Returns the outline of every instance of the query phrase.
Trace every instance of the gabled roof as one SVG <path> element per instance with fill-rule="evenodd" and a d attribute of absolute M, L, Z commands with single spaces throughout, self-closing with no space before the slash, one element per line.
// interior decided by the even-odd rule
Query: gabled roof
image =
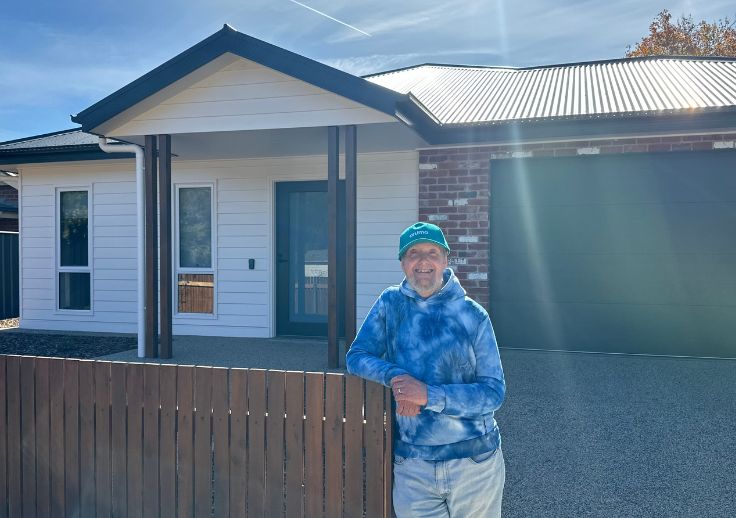
<path fill-rule="evenodd" d="M 98 138 L 97 136 L 82 132 L 78 127 L 70 129 L 8 141 L 0 143 L 0 152 L 11 150 L 39 150 L 47 148 L 52 148 L 59 150 L 66 148 L 80 149 L 80 146 L 91 145 L 97 146 Z"/>
<path fill-rule="evenodd" d="M 347 73 L 239 32 L 226 24 L 222 29 L 131 83 L 72 117 L 73 121 L 82 125 L 83 131 L 92 131 L 103 123 L 161 90 L 225 53 L 231 53 L 342 96 L 392 116 L 396 114 L 397 107 L 411 102 L 408 96 L 382 87 L 364 79 Z"/>
<path fill-rule="evenodd" d="M 126 153 L 119 153 L 109 154 L 104 152 L 99 148 L 97 136 L 85 133 L 79 128 L 69 129 L 0 143 L 0 165 L 81 160 L 92 160 L 126 158 L 134 155 Z M 110 139 L 113 144 L 119 141 Z"/>
<path fill-rule="evenodd" d="M 736 58 L 649 57 L 524 68 L 462 66 L 427 64 L 366 76 L 368 80 L 397 92 L 414 96 L 444 125 L 496 124 L 510 122 L 633 117 L 736 109 Z"/>

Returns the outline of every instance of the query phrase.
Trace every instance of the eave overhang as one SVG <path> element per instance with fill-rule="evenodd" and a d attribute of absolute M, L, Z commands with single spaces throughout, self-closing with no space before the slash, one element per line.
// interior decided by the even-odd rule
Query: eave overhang
<path fill-rule="evenodd" d="M 459 125 L 444 125 L 432 131 L 428 142 L 433 145 L 494 144 L 520 143 L 534 141 L 584 140 L 594 138 L 641 136 L 663 134 L 694 134 L 708 132 L 736 132 L 736 106 L 705 111 L 697 110 L 686 113 L 661 113 L 618 116 L 604 116 L 570 119 L 542 119 L 504 122 L 489 124 Z"/>
<path fill-rule="evenodd" d="M 82 145 L 65 148 L 54 147 L 48 148 L 40 148 L 6 151 L 0 151 L 0 167 L 23 164 L 99 160 L 122 159 L 134 158 L 134 155 L 130 153 L 105 153 L 96 145 Z"/>

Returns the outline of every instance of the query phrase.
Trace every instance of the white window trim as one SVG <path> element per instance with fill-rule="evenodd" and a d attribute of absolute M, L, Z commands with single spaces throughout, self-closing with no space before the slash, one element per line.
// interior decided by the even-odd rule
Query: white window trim
<path fill-rule="evenodd" d="M 93 252 L 93 185 L 82 185 L 80 186 L 71 186 L 57 187 L 55 194 L 54 219 L 54 273 L 55 313 L 67 315 L 92 315 L 94 312 L 94 284 L 93 265 L 94 261 Z M 77 192 L 82 191 L 87 192 L 88 214 L 88 265 L 85 267 L 75 266 L 73 267 L 60 265 L 60 227 L 61 223 L 60 210 L 60 198 L 62 192 Z M 90 277 L 90 310 L 83 310 L 61 309 L 59 298 L 59 273 L 89 273 Z"/>
<path fill-rule="evenodd" d="M 217 318 L 217 308 L 218 286 L 216 269 L 217 259 L 217 247 L 216 192 L 215 183 L 207 182 L 203 183 L 177 183 L 173 185 L 174 192 L 173 217 L 174 248 L 173 252 L 175 256 L 173 274 L 173 318 L 213 320 Z M 179 214 L 179 193 L 181 188 L 197 188 L 205 187 L 210 189 L 211 197 L 211 268 L 184 268 L 180 267 Z M 178 311 L 179 292 L 178 279 L 178 274 L 213 274 L 213 313 L 184 313 Z"/>

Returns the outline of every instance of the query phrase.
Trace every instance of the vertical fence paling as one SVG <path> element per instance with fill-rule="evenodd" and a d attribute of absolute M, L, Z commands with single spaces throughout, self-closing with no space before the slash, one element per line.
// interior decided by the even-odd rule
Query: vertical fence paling
<path fill-rule="evenodd" d="M 382 517 L 391 517 L 391 393 L 379 385 L 341 374 L 140 364 L 0 355 L 0 516 L 115 516 Z"/>

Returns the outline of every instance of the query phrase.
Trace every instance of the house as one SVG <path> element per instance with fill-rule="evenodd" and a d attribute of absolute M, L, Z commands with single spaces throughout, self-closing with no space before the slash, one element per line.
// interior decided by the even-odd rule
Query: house
<path fill-rule="evenodd" d="M 256 337 L 283 335 L 328 336 L 330 362 L 336 363 L 338 333 L 349 338 L 382 289 L 401 280 L 396 244 L 400 231 L 418 219 L 435 222 L 445 229 L 452 250 L 451 263 L 469 294 L 489 309 L 501 345 L 509 347 L 696 356 L 736 356 L 736 342 L 729 330 L 736 294 L 736 61 L 724 58 L 637 58 L 517 69 L 426 64 L 359 78 L 226 27 L 72 118 L 81 127 L 0 146 L 0 168 L 20 174 L 22 328 L 126 332 L 139 331 L 146 355 L 156 354 L 158 292 L 144 287 L 160 285 L 161 350 L 166 352 L 171 334 Z M 97 135 L 128 144 L 114 154 L 102 152 Z M 154 253 L 160 231 L 160 265 Z M 144 149 L 135 159 L 131 143 Z M 155 224 L 157 197 L 161 224 Z"/>

